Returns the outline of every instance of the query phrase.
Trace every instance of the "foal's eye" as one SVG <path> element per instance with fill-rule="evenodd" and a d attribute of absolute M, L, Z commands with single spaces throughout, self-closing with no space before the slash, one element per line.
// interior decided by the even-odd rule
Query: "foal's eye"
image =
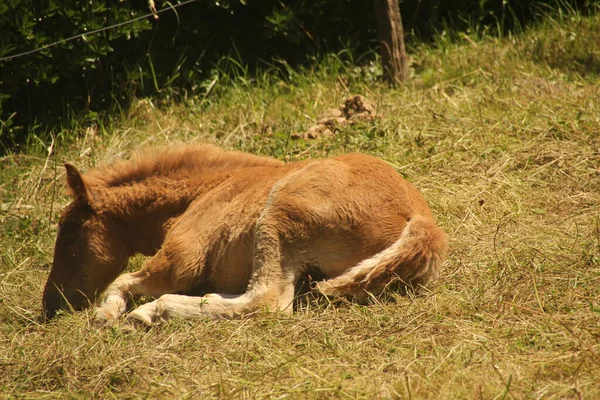
<path fill-rule="evenodd" d="M 59 224 L 59 229 L 58 234 L 61 238 L 64 245 L 69 246 L 73 245 L 76 240 L 81 234 L 81 229 L 83 225 L 84 220 L 76 219 L 71 219 L 63 221 Z"/>

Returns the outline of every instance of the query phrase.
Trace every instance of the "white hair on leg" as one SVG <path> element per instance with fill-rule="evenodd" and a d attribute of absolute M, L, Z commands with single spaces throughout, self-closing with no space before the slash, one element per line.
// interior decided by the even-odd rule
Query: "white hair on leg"
<path fill-rule="evenodd" d="M 103 325 L 115 320 L 125 313 L 127 302 L 127 297 L 129 290 L 137 284 L 138 279 L 133 277 L 132 274 L 125 274 L 120 276 L 108 287 L 102 304 L 95 309 L 95 323 Z"/>

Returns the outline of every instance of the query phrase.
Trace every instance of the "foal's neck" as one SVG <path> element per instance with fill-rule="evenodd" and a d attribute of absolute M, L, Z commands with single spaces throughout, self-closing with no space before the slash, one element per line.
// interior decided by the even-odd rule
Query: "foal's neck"
<path fill-rule="evenodd" d="M 169 228 L 175 219 L 182 214 L 197 195 L 199 187 L 188 182 L 156 178 L 152 178 L 145 181 L 126 187 L 119 187 L 107 189 L 105 193 L 103 208 L 116 224 L 117 233 L 129 256 L 136 254 L 153 255 L 160 249 Z"/>
<path fill-rule="evenodd" d="M 191 202 L 198 196 L 220 185 L 238 170 L 246 168 L 263 167 L 279 168 L 285 164 L 280 161 L 256 156 L 244 153 L 226 152 L 214 146 L 192 145 L 181 147 L 169 148 L 155 154 L 151 153 L 145 156 L 136 158 L 134 162 L 126 162 L 118 163 L 108 169 L 91 171 L 84 178 L 91 187 L 101 192 L 101 209 L 118 225 L 119 237 L 129 255 L 140 253 L 152 256 L 162 245 L 166 234 L 172 222 L 185 211 Z"/>

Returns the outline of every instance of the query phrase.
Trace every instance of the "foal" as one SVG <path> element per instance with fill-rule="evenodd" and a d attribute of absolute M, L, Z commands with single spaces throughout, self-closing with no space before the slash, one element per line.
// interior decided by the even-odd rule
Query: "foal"
<path fill-rule="evenodd" d="M 437 275 L 445 257 L 447 236 L 436 224 L 425 200 L 416 188 L 397 174 L 387 163 L 368 155 L 350 154 L 327 159 L 288 163 L 237 152 L 226 152 L 214 146 L 193 145 L 167 149 L 82 175 L 71 165 L 66 165 L 68 186 L 74 199 L 62 213 L 55 249 L 53 265 L 43 296 L 44 317 L 50 318 L 61 308 L 81 309 L 94 302 L 98 294 L 107 289 L 104 298 L 95 311 L 97 322 L 108 323 L 125 314 L 128 296 L 154 296 L 156 300 L 142 305 L 128 314 L 127 320 L 133 324 L 152 325 L 171 318 L 234 317 L 262 310 L 291 312 L 296 283 L 310 269 L 317 268 L 328 279 L 317 284 L 315 290 L 330 296 L 365 296 L 367 292 L 378 293 L 394 279 L 411 286 L 421 285 Z M 130 257 L 137 253 L 152 256 L 139 271 L 121 275 Z M 190 293 L 205 293 L 202 297 L 186 295 Z"/>

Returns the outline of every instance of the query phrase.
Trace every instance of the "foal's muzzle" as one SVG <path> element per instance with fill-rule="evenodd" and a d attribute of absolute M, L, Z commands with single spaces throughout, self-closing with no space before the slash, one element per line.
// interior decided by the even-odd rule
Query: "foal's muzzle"
<path fill-rule="evenodd" d="M 49 292 L 46 290 L 44 293 L 42 301 L 42 320 L 46 321 L 54 318 L 59 310 L 64 310 L 68 308 L 67 303 L 61 294 L 58 290 L 54 290 Z"/>
<path fill-rule="evenodd" d="M 47 321 L 55 317 L 58 312 L 62 310 L 81 310 L 85 308 L 89 305 L 89 302 L 84 294 L 78 291 L 74 293 L 64 292 L 60 291 L 50 280 L 45 288 L 42 300 L 42 320 Z"/>

